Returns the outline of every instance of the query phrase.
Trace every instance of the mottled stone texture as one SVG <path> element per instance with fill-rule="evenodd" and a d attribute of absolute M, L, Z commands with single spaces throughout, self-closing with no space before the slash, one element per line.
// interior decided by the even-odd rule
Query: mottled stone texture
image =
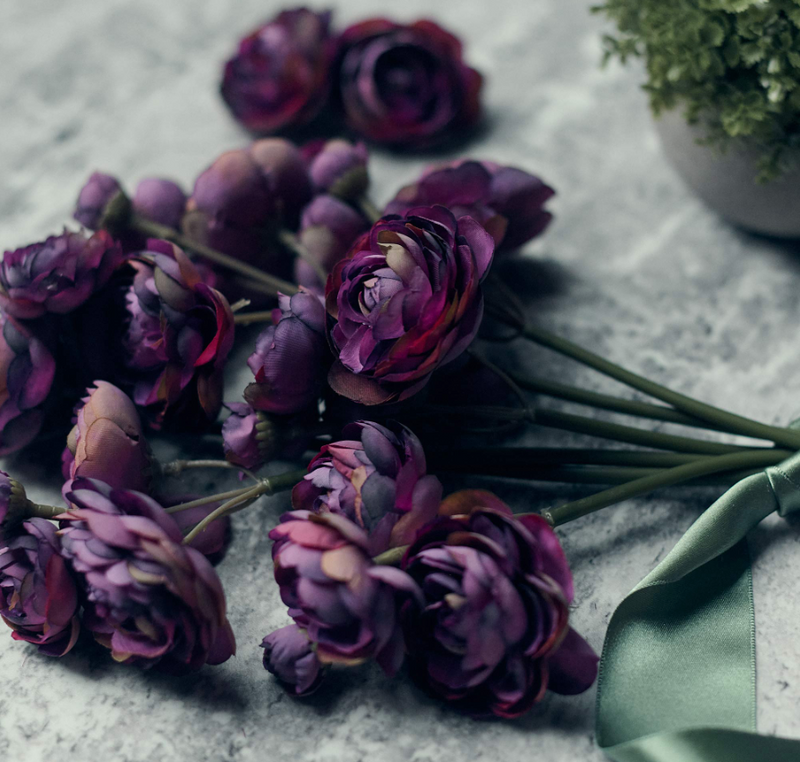
<path fill-rule="evenodd" d="M 488 129 L 460 152 L 515 164 L 540 174 L 559 194 L 552 204 L 557 220 L 525 258 L 508 267 L 538 321 L 682 391 L 772 423 L 800 416 L 800 361 L 796 331 L 800 308 L 800 264 L 792 248 L 733 231 L 690 196 L 662 157 L 647 113 L 638 68 L 599 70 L 601 21 L 588 13 L 593 0 L 475 0 L 436 6 L 441 20 L 465 38 L 469 59 L 487 74 Z M 388 681 L 373 667 L 343 673 L 309 701 L 292 701 L 261 668 L 259 642 L 266 632 L 289 622 L 271 577 L 268 532 L 287 501 L 277 498 L 235 517 L 236 544 L 220 567 L 240 654 L 225 665 L 180 680 L 113 664 L 105 653 L 82 648 L 57 663 L 6 637 L 0 641 L 0 752 L 9 759 L 210 760 L 441 762 L 448 760 L 602 760 L 593 743 L 594 690 L 578 698 L 551 697 L 521 721 L 475 723 L 431 702 L 404 678 Z M 95 168 L 117 174 L 131 187 L 142 176 L 163 174 L 187 184 L 216 154 L 246 142 L 216 94 L 221 63 L 241 33 L 279 8 L 274 0 L 29 0 L 0 3 L 0 115 L 0 227 L 3 249 L 16 247 L 61 229 L 84 178 Z M 599 651 L 610 614 L 623 597 L 662 557 L 718 490 L 678 489 L 602 512 L 559 531 L 576 578 L 575 625 Z M 760 729 L 788 735 L 800 733 L 800 652 L 796 632 L 800 561 L 798 525 L 772 520 L 754 534 Z M 517 360 L 547 376 L 613 392 L 617 386 L 538 349 L 513 344 Z M 432 158 L 375 152 L 372 164 L 376 200 L 383 202 Z M 59 474 L 46 471 L 33 450 L 0 464 L 26 483 L 35 500 L 58 500 Z M 492 485 L 512 506 L 536 508 L 582 491 L 499 482 Z M 405 20 L 432 12 L 430 0 L 409 0 L 395 7 L 373 0 L 348 0 L 339 13 L 340 22 L 394 10 Z M 578 444 L 579 437 L 530 432 L 528 442 Z M 229 487 L 233 483 L 206 473 L 195 478 L 198 489 Z M 230 381 L 228 398 L 235 398 L 248 378 L 245 372 Z"/>

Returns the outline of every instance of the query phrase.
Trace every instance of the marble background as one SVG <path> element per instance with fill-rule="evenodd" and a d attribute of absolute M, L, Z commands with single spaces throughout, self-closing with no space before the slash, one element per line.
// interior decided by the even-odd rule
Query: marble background
<path fill-rule="evenodd" d="M 487 76 L 488 129 L 466 151 L 538 172 L 559 191 L 551 206 L 558 216 L 549 233 L 510 269 L 538 321 L 660 381 L 724 407 L 774 423 L 800 416 L 800 367 L 796 331 L 800 310 L 800 262 L 793 247 L 747 236 L 730 228 L 692 198 L 662 157 L 646 108 L 637 67 L 599 69 L 602 21 L 588 12 L 594 0 L 477 1 L 441 4 L 436 14 L 465 40 L 469 57 Z M 525 718 L 512 722 L 472 722 L 425 698 L 403 677 L 389 682 L 372 666 L 337 675 L 310 701 L 293 702 L 259 666 L 262 635 L 288 621 L 272 579 L 267 532 L 287 503 L 276 498 L 235 517 L 235 545 L 219 568 L 239 644 L 239 655 L 223 666 L 178 680 L 114 665 L 103 652 L 83 649 L 55 662 L 8 638 L 0 640 L 0 752 L 9 759 L 216 760 L 439 762 L 446 760 L 601 760 L 593 739 L 593 690 L 578 698 L 549 697 Z M 215 155 L 246 140 L 216 97 L 220 65 L 239 35 L 278 9 L 274 0 L 6 0 L 0 4 L 0 179 L 0 228 L 4 250 L 39 239 L 68 223 L 72 203 L 86 174 L 99 167 L 133 183 L 146 174 L 170 175 L 187 185 Z M 565 527 L 560 534 L 577 579 L 573 623 L 599 651 L 610 615 L 623 596 L 658 562 L 718 490 L 682 488 L 625 504 Z M 800 561 L 798 528 L 774 519 L 753 532 L 758 646 L 759 727 L 763 732 L 796 735 L 800 729 L 800 647 L 796 635 Z M 432 157 L 400 157 L 376 150 L 372 161 L 375 200 L 383 202 Z M 534 348 L 513 346 L 518 361 L 546 375 L 613 392 L 615 385 Z M 45 472 L 35 449 L 2 463 L 41 501 L 58 499 L 58 474 Z M 427 0 L 406 0 L 400 8 L 373 0 L 348 0 L 337 12 L 340 23 L 386 12 L 408 21 L 432 10 Z M 490 485 L 515 506 L 537 508 L 580 491 L 499 482 Z M 579 438 L 533 431 L 526 441 L 577 445 Z M 201 489 L 225 488 L 231 482 L 203 475 L 194 485 Z M 245 378 L 229 381 L 234 398 Z"/>

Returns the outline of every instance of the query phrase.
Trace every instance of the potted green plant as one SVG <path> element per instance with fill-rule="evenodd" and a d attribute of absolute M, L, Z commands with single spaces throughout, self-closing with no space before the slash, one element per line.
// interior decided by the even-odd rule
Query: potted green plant
<path fill-rule="evenodd" d="M 734 223 L 756 232 L 786 237 L 800 236 L 800 0 L 608 0 L 593 9 L 613 20 L 619 33 L 604 36 L 605 58 L 643 58 L 647 73 L 646 90 L 666 155 L 689 186 L 711 207 Z"/>

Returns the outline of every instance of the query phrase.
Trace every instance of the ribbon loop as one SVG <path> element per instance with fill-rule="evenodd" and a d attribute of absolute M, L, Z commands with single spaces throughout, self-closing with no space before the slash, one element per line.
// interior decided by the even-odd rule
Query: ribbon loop
<path fill-rule="evenodd" d="M 796 453 L 792 456 L 778 465 L 767 468 L 765 473 L 776 500 L 778 513 L 783 517 L 800 510 L 800 453 Z"/>

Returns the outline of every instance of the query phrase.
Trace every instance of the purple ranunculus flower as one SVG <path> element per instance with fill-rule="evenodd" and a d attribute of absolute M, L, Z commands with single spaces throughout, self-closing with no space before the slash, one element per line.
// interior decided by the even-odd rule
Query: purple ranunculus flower
<path fill-rule="evenodd" d="M 325 310 L 317 296 L 303 289 L 290 297 L 279 295 L 279 308 L 273 312 L 273 324 L 265 329 L 257 338 L 255 351 L 248 359 L 248 365 L 255 375 L 255 381 L 245 389 L 245 399 L 256 410 L 283 415 L 297 413 L 315 404 L 324 382 L 328 351 L 325 336 Z"/>
<path fill-rule="evenodd" d="M 49 349 L 27 326 L 0 311 L 0 455 L 5 455 L 20 449 L 31 442 L 38 435 L 44 420 L 43 406 L 50 393 L 55 375 L 56 363 Z"/>
<path fill-rule="evenodd" d="M 447 497 L 440 509 L 441 517 L 422 529 L 403 559 L 402 567 L 423 590 L 424 606 L 404 609 L 404 624 L 412 676 L 424 689 L 476 716 L 518 717 L 543 697 L 546 689 L 569 695 L 585 691 L 596 679 L 598 658 L 589 645 L 569 626 L 569 605 L 574 597 L 571 572 L 554 532 L 543 518 L 530 515 L 518 518 L 493 494 L 477 490 L 466 490 Z"/>
<path fill-rule="evenodd" d="M 288 691 L 297 696 L 304 696 L 314 692 L 319 686 L 323 678 L 323 669 L 305 632 L 296 625 L 292 624 L 272 632 L 263 639 L 261 646 L 264 650 L 263 661 L 264 668 L 273 674 Z"/>
<path fill-rule="evenodd" d="M 335 54 L 336 41 L 329 32 L 331 12 L 316 13 L 304 7 L 285 11 L 241 40 L 236 55 L 226 63 L 221 88 L 222 96 L 235 118 L 252 132 L 267 133 L 307 123 L 320 112 L 328 98 L 331 63 Z"/>
<path fill-rule="evenodd" d="M 73 214 L 74 219 L 86 228 L 93 231 L 100 229 L 108 203 L 123 190 L 119 182 L 115 177 L 99 172 L 94 172 L 80 191 L 75 210 Z"/>
<path fill-rule="evenodd" d="M 204 282 L 198 270 L 181 249 L 165 241 L 150 240 L 147 247 L 154 257 L 154 263 L 141 259 L 130 260 L 137 273 L 126 297 L 130 320 L 123 341 L 126 356 L 125 363 L 134 380 L 133 398 L 137 405 L 155 409 L 160 423 L 167 415 L 180 416 L 186 425 L 197 419 L 214 420 L 221 409 L 224 366 L 233 343 L 234 323 L 230 306 L 224 296 Z"/>
<path fill-rule="evenodd" d="M 80 478 L 72 481 L 67 492 L 67 498 L 73 507 L 63 518 L 61 534 L 63 552 L 77 576 L 85 597 L 84 624 L 101 644 L 108 648 L 116 661 L 139 664 L 146 667 L 158 664 L 170 671 L 182 672 L 197 669 L 204 664 L 220 664 L 235 653 L 234 637 L 227 618 L 224 592 L 218 577 L 207 559 L 197 550 L 183 545 L 181 533 L 175 521 L 152 499 L 141 493 L 114 489 L 100 481 Z"/>
<path fill-rule="evenodd" d="M 369 157 L 366 145 L 361 142 L 355 144 L 339 138 L 326 141 L 315 141 L 303 147 L 303 152 L 308 163 L 308 171 L 316 193 L 326 193 L 345 200 L 356 201 L 365 194 L 369 185 L 369 178 L 367 166 Z"/>
<path fill-rule="evenodd" d="M 425 146 L 439 141 L 476 122 L 480 115 L 481 75 L 463 62 L 461 43 L 456 37 L 431 21 L 423 20 L 405 26 L 382 18 L 374 18 L 356 24 L 343 31 L 340 40 L 341 50 L 338 77 L 338 91 L 345 118 L 350 127 L 373 141 L 398 145 Z"/>
<path fill-rule="evenodd" d="M 424 387 L 435 370 L 458 357 L 474 339 L 483 316 L 482 280 L 491 265 L 494 243 L 490 235 L 472 217 L 457 218 L 443 206 L 413 208 L 403 217 L 387 217 L 377 222 L 372 228 L 333 269 L 326 287 L 327 311 L 335 322 L 329 334 L 337 358 L 327 379 L 335 392 L 356 402 L 371 405 L 406 399 Z"/>
<path fill-rule="evenodd" d="M 98 290 L 106 284 L 112 273 L 124 260 L 122 249 L 106 231 L 99 231 L 90 236 L 65 230 L 64 233 L 13 251 L 6 251 L 0 265 L 0 305 L 8 314 L 21 319 L 33 319 L 48 313 L 64 314 L 71 312 L 84 303 Z"/>
<path fill-rule="evenodd" d="M 325 445 L 310 463 L 306 477 L 294 487 L 292 497 L 293 507 L 315 513 L 333 512 L 347 517 L 368 534 L 370 556 L 376 556 L 390 548 L 410 544 L 419 528 L 436 517 L 442 494 L 442 485 L 435 476 L 427 474 L 425 454 L 418 438 L 406 427 L 396 426 L 393 430 L 372 422 L 360 421 L 345 428 L 344 435 L 350 438 Z"/>
<path fill-rule="evenodd" d="M 274 571 L 283 602 L 289 607 L 289 614 L 314 645 L 319 663 L 353 665 L 374 658 L 388 675 L 395 674 L 403 660 L 404 644 L 397 613 L 400 607 L 410 600 L 420 601 L 418 588 L 408 575 L 396 568 L 374 564 L 369 555 L 369 541 L 364 531 L 344 516 L 330 512 L 315 514 L 303 510 L 284 514 L 280 523 L 269 535 L 274 542 L 273 551 Z"/>
<path fill-rule="evenodd" d="M 116 489 L 130 489 L 149 494 L 152 486 L 153 457 L 142 429 L 140 418 L 132 401 L 126 394 L 111 383 L 98 380 L 87 391 L 87 395 L 76 410 L 75 423 L 67 439 L 67 446 L 62 457 L 65 480 L 81 477 L 100 479 Z"/>
<path fill-rule="evenodd" d="M 181 221 L 185 211 L 187 197 L 181 187 L 171 180 L 160 178 L 145 178 L 138 183 L 132 201 L 133 210 L 143 217 L 174 229 L 180 228 Z"/>
<path fill-rule="evenodd" d="M 346 203 L 333 195 L 321 194 L 305 207 L 302 214 L 299 241 L 308 253 L 325 271 L 329 272 L 349 251 L 355 242 L 368 228 L 369 224 L 362 214 Z M 298 257 L 295 261 L 295 273 L 298 283 L 316 292 L 323 292 L 325 286 L 315 268 L 303 258 Z"/>
<path fill-rule="evenodd" d="M 266 178 L 278 206 L 278 216 L 282 225 L 295 228 L 302 208 L 312 198 L 312 187 L 305 159 L 296 145 L 286 139 L 274 137 L 261 139 L 252 143 L 249 149 L 250 156 Z"/>
<path fill-rule="evenodd" d="M 426 170 L 419 180 L 402 188 L 386 207 L 385 214 L 401 214 L 417 206 L 439 204 L 446 206 L 457 216 L 468 215 L 479 221 L 494 238 L 499 252 L 515 249 L 542 233 L 552 220 L 552 214 L 543 206 L 556 192 L 536 176 L 516 168 L 504 166 L 491 162 L 467 160 L 443 166 L 435 166 Z"/>
<path fill-rule="evenodd" d="M 226 458 L 229 462 L 247 469 L 258 469 L 273 455 L 274 439 L 271 424 L 264 414 L 245 403 L 230 402 L 225 404 L 232 412 L 222 425 L 223 447 Z"/>
<path fill-rule="evenodd" d="M 14 528 L 12 532 L 0 539 L 0 615 L 12 631 L 12 638 L 37 645 L 40 652 L 52 656 L 62 656 L 72 649 L 78 638 L 80 627 L 78 616 L 78 595 L 74 578 L 61 554 L 60 542 L 55 524 L 44 518 L 30 518 Z"/>

